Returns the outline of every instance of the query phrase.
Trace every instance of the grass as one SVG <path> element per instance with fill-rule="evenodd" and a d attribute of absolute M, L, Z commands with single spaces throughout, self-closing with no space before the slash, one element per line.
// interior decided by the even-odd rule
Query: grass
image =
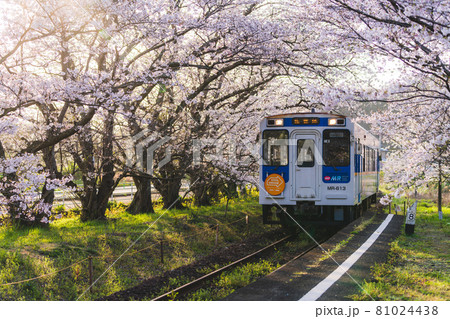
<path fill-rule="evenodd" d="M 264 257 L 254 262 L 250 262 L 237 267 L 223 273 L 216 279 L 212 281 L 208 288 L 202 288 L 187 296 L 185 300 L 194 301 L 210 301 L 221 300 L 240 288 L 244 287 L 254 282 L 260 278 L 266 276 L 280 267 L 282 263 L 289 261 L 294 256 L 298 255 L 299 251 L 311 244 L 311 240 L 305 234 L 300 234 L 296 240 L 285 243 L 282 247 L 276 248 L 274 253 L 270 256 Z"/>
<path fill-rule="evenodd" d="M 257 279 L 266 275 L 280 267 L 273 257 L 269 260 L 262 260 L 255 262 L 246 264 L 224 273 L 215 281 L 213 286 L 209 288 L 203 288 L 198 290 L 189 297 L 189 300 L 194 301 L 206 301 L 219 300 L 224 298 L 235 291 L 237 289 L 245 286 L 253 282 Z"/>
<path fill-rule="evenodd" d="M 76 217 L 61 219 L 53 222 L 48 229 L 38 228 L 20 228 L 4 227 L 0 228 L 0 300 L 75 300 L 85 291 L 89 284 L 88 264 L 86 260 L 77 264 L 72 264 L 93 255 L 94 279 L 104 273 L 111 263 L 138 239 L 136 245 L 107 272 L 94 287 L 92 292 L 84 295 L 82 300 L 92 300 L 134 286 L 144 279 L 192 262 L 196 259 L 215 250 L 215 225 L 220 223 L 219 247 L 228 243 L 242 240 L 246 234 L 245 215 L 249 215 L 249 233 L 255 234 L 271 230 L 270 226 L 262 226 L 260 206 L 255 195 L 231 201 L 225 216 L 225 201 L 210 207 L 190 208 L 183 210 L 166 211 L 157 207 L 155 214 L 132 215 L 126 212 L 123 205 L 112 205 L 108 213 L 108 221 L 92 221 L 83 223 Z M 43 278 L 14 285 L 4 284 L 25 280 L 56 271 L 66 267 L 70 268 Z M 164 264 L 160 264 L 159 243 L 160 237 L 164 237 Z M 146 234 L 139 238 L 147 230 Z"/>
<path fill-rule="evenodd" d="M 393 242 L 392 241 L 387 263 L 377 264 L 372 267 L 372 280 L 364 283 L 361 287 L 376 300 L 411 300 L 415 301 L 430 300 L 450 300 L 450 207 L 443 207 L 443 220 L 439 220 L 436 206 L 432 201 L 421 200 L 418 205 L 414 235 L 410 236 L 403 234 Z M 355 300 L 371 300 L 366 294 L 362 293 L 351 297 Z"/>
<path fill-rule="evenodd" d="M 139 252 L 120 259 L 95 285 L 92 293 L 85 294 L 81 300 L 92 300 L 138 284 L 141 280 L 189 263 L 214 250 L 215 233 L 214 226 L 220 224 L 219 246 L 245 238 L 245 214 L 250 215 L 250 233 L 255 234 L 267 231 L 271 226 L 262 226 L 260 208 L 256 196 L 231 201 L 225 216 L 225 201 L 211 207 L 191 208 L 166 212 L 157 207 L 156 214 L 131 215 L 125 212 L 123 204 L 112 205 L 108 213 L 108 221 L 94 221 L 81 223 L 77 217 L 63 218 L 52 223 L 49 229 L 0 227 L 0 300 L 76 300 L 89 286 L 88 265 L 86 260 L 80 263 L 76 262 L 93 255 L 94 278 L 100 276 L 115 259 L 107 256 L 119 256 L 151 225 L 160 218 L 129 252 Z M 363 287 L 375 300 L 450 300 L 450 255 L 448 249 L 450 242 L 450 207 L 443 207 L 444 221 L 438 220 L 437 206 L 430 201 L 421 200 L 418 206 L 415 234 L 411 236 L 402 235 L 392 243 L 388 262 L 372 266 L 372 280 L 364 283 Z M 220 299 L 237 289 L 272 271 L 278 266 L 276 253 L 272 259 L 255 262 L 222 275 L 217 281 L 217 287 L 196 291 L 191 300 L 215 300 Z M 161 264 L 159 258 L 159 240 L 162 235 L 165 240 L 165 263 Z M 9 283 L 24 280 L 51 273 L 43 278 L 14 285 L 3 285 Z M 171 288 L 185 282 L 187 278 L 180 278 L 166 284 Z M 352 296 L 354 300 L 367 300 L 367 296 L 363 293 Z M 401 204 L 404 199 L 395 199 L 394 204 Z M 62 272 L 53 273 L 66 267 Z M 362 230 L 354 228 L 354 233 Z"/>

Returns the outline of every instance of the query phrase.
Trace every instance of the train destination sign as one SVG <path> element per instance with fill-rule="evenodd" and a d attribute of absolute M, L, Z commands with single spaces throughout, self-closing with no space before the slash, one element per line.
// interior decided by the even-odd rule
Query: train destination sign
<path fill-rule="evenodd" d="M 282 176 L 278 174 L 270 174 L 266 179 L 264 183 L 265 190 L 271 195 L 276 196 L 276 195 L 280 195 L 283 191 L 285 187 L 285 182 Z"/>

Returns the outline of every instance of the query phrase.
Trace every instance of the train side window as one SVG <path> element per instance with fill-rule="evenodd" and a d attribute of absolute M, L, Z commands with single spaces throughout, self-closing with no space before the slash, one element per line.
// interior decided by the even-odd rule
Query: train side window
<path fill-rule="evenodd" d="M 376 160 L 377 156 L 377 152 L 376 149 L 373 149 L 373 154 L 372 158 L 373 164 L 373 171 L 376 171 L 377 169 L 377 164 Z"/>
<path fill-rule="evenodd" d="M 331 166 L 335 167 L 340 166 L 346 166 L 350 165 L 350 132 L 347 130 L 323 130 L 323 157 L 325 166 Z"/>
<path fill-rule="evenodd" d="M 298 139 L 297 142 L 297 165 L 300 167 L 313 167 L 315 158 L 314 155 L 314 140 L 312 139 Z"/>
<path fill-rule="evenodd" d="M 375 150 L 374 158 L 375 166 L 375 171 L 378 171 L 378 162 L 379 154 L 378 150 Z"/>
<path fill-rule="evenodd" d="M 371 149 L 371 171 L 375 171 L 375 150 L 373 149 Z"/>
<path fill-rule="evenodd" d="M 363 163 L 362 171 L 364 172 L 366 171 L 366 167 L 367 155 L 366 146 L 363 146 L 363 154 L 362 165 Z"/>
<path fill-rule="evenodd" d="M 263 164 L 271 166 L 284 166 L 288 165 L 288 130 L 265 130 L 263 133 Z"/>

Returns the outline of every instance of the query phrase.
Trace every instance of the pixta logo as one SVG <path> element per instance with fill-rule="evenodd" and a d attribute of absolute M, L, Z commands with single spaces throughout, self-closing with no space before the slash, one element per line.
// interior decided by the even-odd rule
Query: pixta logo
<path fill-rule="evenodd" d="M 127 160 L 126 162 L 128 167 L 132 167 L 137 169 L 142 172 L 153 175 L 154 171 L 154 155 L 157 150 L 163 147 L 166 143 L 170 141 L 170 137 L 164 136 L 159 136 L 155 133 L 152 133 L 148 130 L 144 130 L 132 137 L 132 141 L 126 151 Z M 167 145 L 165 148 L 165 154 L 163 159 L 159 160 L 157 167 L 161 168 L 171 161 L 171 146 Z"/>

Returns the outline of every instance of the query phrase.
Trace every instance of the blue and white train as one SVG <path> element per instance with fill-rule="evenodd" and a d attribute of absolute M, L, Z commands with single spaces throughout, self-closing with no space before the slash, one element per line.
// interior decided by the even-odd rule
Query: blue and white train
<path fill-rule="evenodd" d="M 360 216 L 362 211 L 375 202 L 379 184 L 380 150 L 380 140 L 356 123 L 351 118 L 337 114 L 312 112 L 269 116 L 260 123 L 262 145 L 261 150 L 262 162 L 260 166 L 260 189 L 259 202 L 263 207 L 263 220 L 265 224 L 292 224 L 290 216 L 298 222 L 316 222 L 328 224 L 341 224 L 352 220 Z"/>

